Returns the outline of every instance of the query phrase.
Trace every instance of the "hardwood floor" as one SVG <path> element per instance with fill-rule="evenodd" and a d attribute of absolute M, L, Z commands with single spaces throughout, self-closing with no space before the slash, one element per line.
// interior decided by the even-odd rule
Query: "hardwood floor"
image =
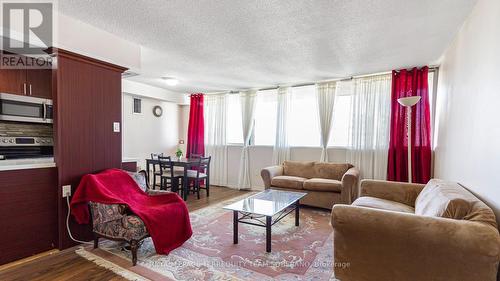
<path fill-rule="evenodd" d="M 4 281 L 17 280 L 21 281 L 28 280 L 36 281 L 41 280 L 51 280 L 55 281 L 64 280 L 78 281 L 91 280 L 127 280 L 110 271 L 99 266 L 79 256 L 74 252 L 76 248 L 71 248 L 60 252 L 52 253 L 42 257 L 24 262 L 20 261 L 5 265 L 0 266 L 0 280 Z M 222 187 L 212 186 L 210 190 L 210 197 L 207 198 L 203 189 L 201 193 L 201 199 L 197 200 L 195 195 L 190 194 L 187 201 L 188 209 L 192 211 L 229 199 L 248 193 L 248 191 L 240 191 Z"/>

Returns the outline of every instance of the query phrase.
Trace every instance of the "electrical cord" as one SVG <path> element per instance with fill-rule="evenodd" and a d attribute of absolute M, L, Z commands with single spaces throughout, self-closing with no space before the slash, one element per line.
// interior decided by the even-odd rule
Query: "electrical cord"
<path fill-rule="evenodd" d="M 69 236 L 71 239 L 72 240 L 78 243 L 87 244 L 94 244 L 91 242 L 85 241 L 81 241 L 74 238 L 72 235 L 69 225 L 69 220 L 71 211 L 70 206 L 69 196 L 66 196 L 67 205 L 68 207 L 68 211 L 66 221 L 66 225 Z"/>

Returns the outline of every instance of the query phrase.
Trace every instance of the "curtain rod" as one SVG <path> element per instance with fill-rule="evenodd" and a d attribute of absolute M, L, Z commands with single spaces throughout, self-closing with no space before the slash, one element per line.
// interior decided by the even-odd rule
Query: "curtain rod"
<path fill-rule="evenodd" d="M 317 82 L 310 82 L 298 84 L 289 85 L 288 87 L 301 87 L 310 86 L 314 85 L 318 83 L 333 82 L 343 81 L 347 81 L 358 78 L 363 78 L 384 75 L 390 74 L 393 72 L 391 71 L 384 71 L 386 72 L 381 72 L 369 74 L 365 74 L 357 75 L 341 78 L 332 79 L 316 81 Z M 225 91 L 209 93 L 207 93 L 211 95 L 214 94 L 220 94 L 224 93 L 235 94 L 239 93 L 243 91 L 247 91 L 248 90 L 244 90 L 236 91 L 232 90 L 230 91 Z M 262 91 L 271 90 L 275 90 L 279 88 L 281 86 L 271 86 L 273 87 L 269 87 L 257 89 L 247 89 L 249 90 Z M 428 68 L 429 72 L 436 72 L 439 68 L 439 66 L 429 66 Z"/>

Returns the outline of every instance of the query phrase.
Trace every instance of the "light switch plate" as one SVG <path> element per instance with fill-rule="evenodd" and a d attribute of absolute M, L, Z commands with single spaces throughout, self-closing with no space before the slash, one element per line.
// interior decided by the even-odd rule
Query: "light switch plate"
<path fill-rule="evenodd" d="M 66 197 L 71 196 L 71 185 L 66 185 L 62 186 L 62 197 Z"/>
<path fill-rule="evenodd" d="M 120 132 L 120 122 L 113 122 L 113 132 Z"/>

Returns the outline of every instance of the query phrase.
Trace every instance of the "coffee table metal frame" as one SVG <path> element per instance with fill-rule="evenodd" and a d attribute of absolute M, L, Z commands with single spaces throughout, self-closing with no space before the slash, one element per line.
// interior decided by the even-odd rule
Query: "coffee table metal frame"
<path fill-rule="evenodd" d="M 262 215 L 249 212 L 241 211 L 237 210 L 233 210 L 233 243 L 238 245 L 238 223 L 246 224 L 260 227 L 264 227 L 266 230 L 266 252 L 271 252 L 271 230 L 272 226 L 281 220 L 290 213 L 295 212 L 295 226 L 299 226 L 300 205 L 299 200 L 302 198 L 299 198 L 288 206 L 282 210 L 278 212 L 272 216 Z"/>

